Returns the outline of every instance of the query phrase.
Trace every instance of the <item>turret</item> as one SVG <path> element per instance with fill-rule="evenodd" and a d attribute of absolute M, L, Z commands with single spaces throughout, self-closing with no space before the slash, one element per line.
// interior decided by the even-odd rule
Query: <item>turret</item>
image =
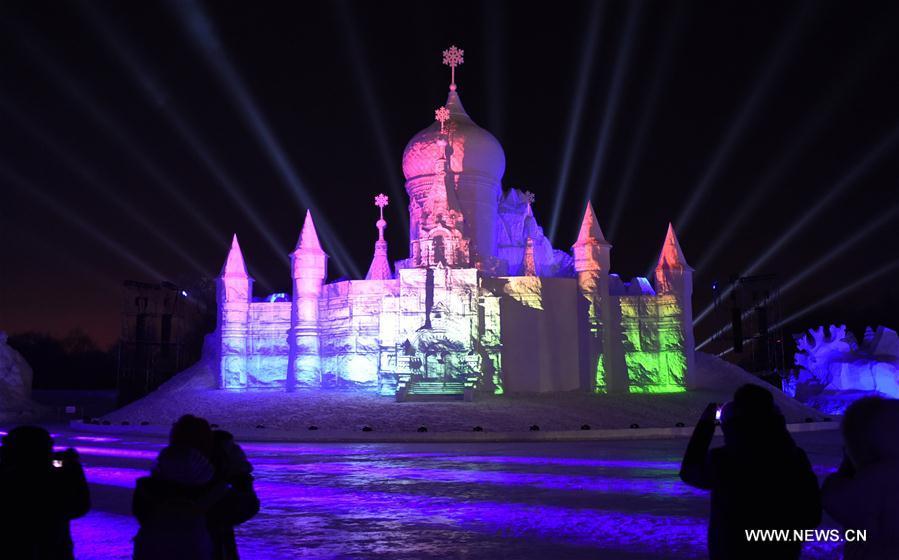
<path fill-rule="evenodd" d="M 319 328 L 318 320 L 319 312 L 319 300 L 327 273 L 327 256 L 321 247 L 310 212 L 307 210 L 304 224 L 295 251 L 291 253 L 292 287 L 291 327 L 288 332 L 289 354 L 287 389 L 291 390 L 297 387 L 312 386 L 321 386 L 321 370 Z"/>
<path fill-rule="evenodd" d="M 679 339 L 683 340 L 683 350 L 686 356 L 686 366 L 685 381 L 687 388 L 693 388 L 695 380 L 694 352 L 695 342 L 693 331 L 692 300 L 692 279 L 693 269 L 687 262 L 674 231 L 673 226 L 669 223 L 666 236 L 654 274 L 656 292 L 661 296 L 673 296 L 677 307 L 672 311 L 678 315 L 680 334 Z"/>
<path fill-rule="evenodd" d="M 589 201 L 581 225 L 576 243 L 572 246 L 575 260 L 575 270 L 579 273 L 604 271 L 607 276 L 610 268 L 610 251 L 612 246 L 604 237 L 593 209 Z"/>
<path fill-rule="evenodd" d="M 253 279 L 248 275 L 243 256 L 236 235 L 234 235 L 229 253 L 217 283 L 217 296 L 219 305 L 218 326 L 220 338 L 220 358 L 219 387 L 225 389 L 238 389 L 245 388 L 247 384 L 247 347 L 249 312 L 249 305 L 251 301 Z"/>
<path fill-rule="evenodd" d="M 628 380 L 620 334 L 620 319 L 610 295 L 610 285 L 609 281 L 611 244 L 605 239 L 591 203 L 588 202 L 576 243 L 572 246 L 580 291 L 590 303 L 588 314 L 591 335 L 589 367 L 593 373 L 595 391 L 626 392 L 628 388 Z"/>

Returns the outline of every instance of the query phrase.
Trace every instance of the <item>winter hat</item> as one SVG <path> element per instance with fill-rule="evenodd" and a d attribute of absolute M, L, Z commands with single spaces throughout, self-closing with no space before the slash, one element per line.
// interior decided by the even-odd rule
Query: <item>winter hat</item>
<path fill-rule="evenodd" d="M 153 475 L 165 480 L 191 486 L 203 485 L 211 481 L 214 474 L 214 470 L 211 464 L 202 453 L 192 448 L 181 446 L 168 446 L 160 452 L 153 470 Z"/>

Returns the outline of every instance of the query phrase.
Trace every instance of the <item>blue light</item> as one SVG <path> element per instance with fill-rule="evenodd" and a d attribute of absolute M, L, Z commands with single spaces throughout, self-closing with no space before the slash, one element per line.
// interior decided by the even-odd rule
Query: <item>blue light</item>
<path fill-rule="evenodd" d="M 183 297 L 188 297 L 188 292 L 184 290 L 183 291 L 182 289 L 181 294 Z"/>

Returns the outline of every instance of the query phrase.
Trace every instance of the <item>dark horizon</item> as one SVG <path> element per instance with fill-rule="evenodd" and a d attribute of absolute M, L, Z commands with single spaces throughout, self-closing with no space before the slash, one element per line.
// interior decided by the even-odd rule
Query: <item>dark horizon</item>
<path fill-rule="evenodd" d="M 371 259 L 377 214 L 371 198 L 382 191 L 392 198 L 386 213 L 391 261 L 406 257 L 408 233 L 402 231 L 406 206 L 400 162 L 406 141 L 433 121 L 433 110 L 444 103 L 450 71 L 440 64 L 440 52 L 454 43 L 465 50 L 465 62 L 456 75 L 461 97 L 471 118 L 501 140 L 508 161 L 503 185 L 536 193 L 536 219 L 549 234 L 570 122 L 579 123 L 553 245 L 569 251 L 589 193 L 612 250 L 612 270 L 626 279 L 643 274 L 658 255 L 669 220 L 674 222 L 687 259 L 696 269 L 693 312 L 697 318 L 711 301 L 712 280 L 725 284 L 733 273 L 777 274 L 783 285 L 820 261 L 821 266 L 785 293 L 780 304 L 785 318 L 821 301 L 822 305 L 785 326 L 787 334 L 834 321 L 858 330 L 866 324 L 899 327 L 897 178 L 899 174 L 899 35 L 899 6 L 890 4 L 639 2 L 572 3 L 539 10 L 512 2 L 392 3 L 388 7 L 359 2 L 232 4 L 173 2 L 126 4 L 110 2 L 8 2 L 2 6 L 0 121 L 4 129 L 0 173 L 4 204 L 0 209 L 0 331 L 47 331 L 58 336 L 79 327 L 105 347 L 119 334 L 122 280 L 189 282 L 193 277 L 218 275 L 233 233 L 237 233 L 259 295 L 289 291 L 288 254 L 297 240 L 306 207 L 294 193 L 300 182 L 314 200 L 314 215 L 332 226 L 322 240 L 332 257 L 330 278 L 339 278 L 337 239 L 362 275 Z M 593 52 L 580 119 L 571 119 L 586 53 Z M 710 316 L 695 327 L 698 344 L 722 324 Z M 600 23 L 591 52 L 589 26 L 596 17 Z M 597 152 L 602 155 L 597 180 L 590 184 Z M 273 141 L 259 142 L 262 120 Z"/>

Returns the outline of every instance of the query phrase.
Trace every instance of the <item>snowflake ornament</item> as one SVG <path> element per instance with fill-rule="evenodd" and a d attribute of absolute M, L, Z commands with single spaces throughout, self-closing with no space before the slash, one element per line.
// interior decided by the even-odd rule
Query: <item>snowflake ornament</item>
<path fill-rule="evenodd" d="M 450 111 L 444 106 L 443 106 L 435 110 L 435 119 L 443 125 L 450 117 Z"/>
<path fill-rule="evenodd" d="M 389 200 L 387 195 L 381 193 L 374 198 L 374 202 L 376 206 L 382 209 L 388 205 Z"/>
<path fill-rule="evenodd" d="M 461 65 L 464 61 L 463 55 L 464 51 L 458 48 L 454 44 L 448 49 L 443 51 L 443 64 L 451 67 L 451 81 L 450 90 L 454 92 L 456 88 L 455 79 L 455 71 L 456 67 Z"/>
<path fill-rule="evenodd" d="M 448 49 L 443 51 L 443 64 L 449 66 L 454 69 L 456 67 L 464 63 L 463 54 L 464 56 L 464 50 L 457 48 L 454 44 Z"/>
<path fill-rule="evenodd" d="M 530 191 L 526 191 L 524 194 L 525 198 L 526 201 L 529 205 L 534 203 L 536 198 L 534 194 Z"/>

